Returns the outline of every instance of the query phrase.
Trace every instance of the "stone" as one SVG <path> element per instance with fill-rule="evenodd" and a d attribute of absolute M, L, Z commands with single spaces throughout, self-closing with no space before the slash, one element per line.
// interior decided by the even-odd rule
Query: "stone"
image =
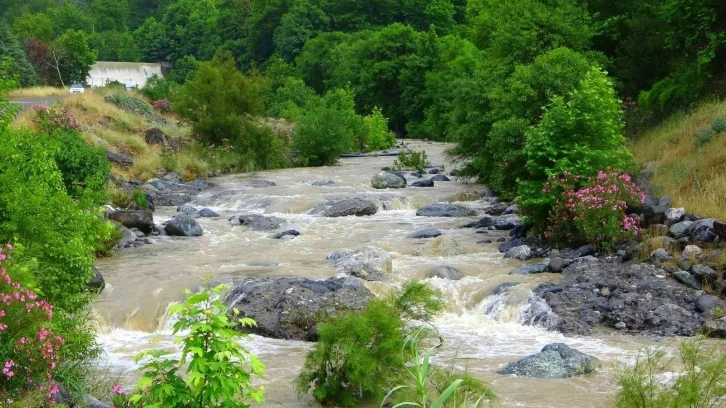
<path fill-rule="evenodd" d="M 513 375 L 541 378 L 568 378 L 577 375 L 589 374 L 597 370 L 601 367 L 600 361 L 596 358 L 587 355 L 569 347 L 563 343 L 553 343 L 545 346 L 540 353 L 529 356 L 519 361 L 510 363 L 504 368 L 496 373 L 504 375 Z"/>
<path fill-rule="evenodd" d="M 154 225 L 153 220 L 153 212 L 149 210 L 116 210 L 107 213 L 107 218 L 120 224 L 127 228 L 135 228 L 147 234 L 151 233 Z"/>
<path fill-rule="evenodd" d="M 511 214 L 515 214 L 519 212 L 519 208 L 517 204 L 512 204 L 505 209 L 504 212 L 505 215 Z"/>
<path fill-rule="evenodd" d="M 334 260 L 334 266 L 339 273 L 352 276 L 371 281 L 379 281 L 383 279 L 384 275 L 392 273 L 392 257 L 387 253 L 379 248 L 370 246 L 362 248 L 348 253 Z"/>
<path fill-rule="evenodd" d="M 650 257 L 651 260 L 656 260 L 660 262 L 664 262 L 672 260 L 673 258 L 672 254 L 670 252 L 663 248 L 659 248 L 651 252 Z"/>
<path fill-rule="evenodd" d="M 417 216 L 434 217 L 467 217 L 476 215 L 475 211 L 466 207 L 456 204 L 438 203 L 436 204 L 431 204 L 418 209 L 416 213 Z"/>
<path fill-rule="evenodd" d="M 291 278 L 249 278 L 234 284 L 226 299 L 229 310 L 238 309 L 243 316 L 253 318 L 258 325 L 254 328 L 239 328 L 239 330 L 250 331 L 259 335 L 274 338 L 292 340 L 313 341 L 317 340 L 316 323 L 328 316 L 347 311 L 361 310 L 365 308 L 372 295 L 358 279 L 348 277 L 340 278 L 333 278 L 321 281 L 290 277 Z"/>
<path fill-rule="evenodd" d="M 192 206 L 187 204 L 182 204 L 184 205 L 178 206 L 176 211 L 179 212 L 190 214 L 196 213 L 197 211 L 197 209 Z"/>
<path fill-rule="evenodd" d="M 504 237 L 500 237 L 496 239 L 496 242 L 505 242 L 507 239 Z"/>
<path fill-rule="evenodd" d="M 118 230 L 121 236 L 118 246 L 122 248 L 126 248 L 134 245 L 138 238 L 134 232 L 127 228 L 123 226 L 118 226 Z"/>
<path fill-rule="evenodd" d="M 199 217 L 208 218 L 213 218 L 220 217 L 220 215 L 214 211 L 208 208 L 204 208 L 200 210 L 197 213 Z"/>
<path fill-rule="evenodd" d="M 83 398 L 83 403 L 85 408 L 112 408 L 112 406 L 106 403 L 102 402 L 95 398 L 89 395 L 85 395 Z"/>
<path fill-rule="evenodd" d="M 86 285 L 86 289 L 96 292 L 101 292 L 105 287 L 105 279 L 99 271 L 94 265 L 92 268 L 93 276 L 90 281 Z"/>
<path fill-rule="evenodd" d="M 498 249 L 500 253 L 505 253 L 511 249 L 520 246 L 525 245 L 524 241 L 520 239 L 514 239 L 509 241 L 508 241 L 501 244 Z"/>
<path fill-rule="evenodd" d="M 528 264 L 521 265 L 510 272 L 510 275 L 527 275 L 543 273 L 548 271 L 549 266 L 547 261 L 547 263 Z"/>
<path fill-rule="evenodd" d="M 280 239 L 288 237 L 295 237 L 301 235 L 299 234 L 301 233 L 296 230 L 288 230 L 276 234 L 274 235 L 274 239 Z"/>
<path fill-rule="evenodd" d="M 488 208 L 485 211 L 488 215 L 497 216 L 503 215 L 506 210 L 509 206 L 507 203 L 503 202 L 495 202 Z"/>
<path fill-rule="evenodd" d="M 674 273 L 673 275 L 676 280 L 689 287 L 696 290 L 701 290 L 702 286 L 700 282 L 690 273 L 682 270 Z"/>
<path fill-rule="evenodd" d="M 475 231 L 475 233 L 480 234 L 488 234 L 491 232 L 486 228 L 480 228 Z"/>
<path fill-rule="evenodd" d="M 668 225 L 672 225 L 676 223 L 681 222 L 686 214 L 685 208 L 671 208 L 666 211 L 666 220 Z"/>
<path fill-rule="evenodd" d="M 336 199 L 328 200 L 317 205 L 310 213 L 328 217 L 359 216 L 368 216 L 376 214 L 378 210 L 378 208 L 375 203 L 369 200 L 357 198 L 348 198 L 344 199 Z"/>
<path fill-rule="evenodd" d="M 494 219 L 488 216 L 486 216 L 475 222 L 468 223 L 460 227 L 463 228 L 484 228 L 493 227 L 494 223 Z"/>
<path fill-rule="evenodd" d="M 129 166 L 133 165 L 133 160 L 130 156 L 122 154 L 116 154 L 109 151 L 105 152 L 107 160 L 113 163 L 119 164 L 123 166 Z"/>
<path fill-rule="evenodd" d="M 671 206 L 657 205 L 650 206 L 647 202 L 643 211 L 644 218 L 644 222 L 645 226 L 648 226 L 656 224 L 662 224 L 666 222 L 666 213 Z"/>
<path fill-rule="evenodd" d="M 164 229 L 167 235 L 172 236 L 194 237 L 203 235 L 203 230 L 200 224 L 193 218 L 186 214 L 173 217 L 165 226 Z"/>
<path fill-rule="evenodd" d="M 490 239 L 483 239 L 485 240 L 481 240 L 477 241 L 477 244 L 490 244 L 494 242 Z"/>
<path fill-rule="evenodd" d="M 411 184 L 411 187 L 434 187 L 434 183 L 433 179 L 426 179 L 428 180 L 423 180 L 415 182 Z"/>
<path fill-rule="evenodd" d="M 445 182 L 451 181 L 447 176 L 440 174 L 439 174 L 430 178 L 430 180 L 434 181 L 438 181 Z"/>
<path fill-rule="evenodd" d="M 717 297 L 705 294 L 704 294 L 695 299 L 695 306 L 696 310 L 700 313 L 704 313 L 712 309 L 713 309 L 719 305 L 719 300 Z"/>
<path fill-rule="evenodd" d="M 144 137 L 147 144 L 152 145 L 161 145 L 163 146 L 167 144 L 167 137 L 165 133 L 161 129 L 157 128 L 149 128 L 145 133 Z"/>
<path fill-rule="evenodd" d="M 405 188 L 407 183 L 405 179 L 403 179 L 397 175 L 389 172 L 381 171 L 372 177 L 371 181 L 372 187 L 376 189 L 399 188 Z"/>
<path fill-rule="evenodd" d="M 409 174 L 411 177 L 418 178 L 422 178 L 422 174 L 419 172 L 412 172 Z"/>
<path fill-rule="evenodd" d="M 462 279 L 463 275 L 460 270 L 450 266 L 440 265 L 432 268 L 429 272 L 429 278 L 437 278 L 451 280 L 458 280 Z"/>
<path fill-rule="evenodd" d="M 668 196 L 663 196 L 665 197 L 661 197 L 658 201 L 658 205 L 661 206 L 672 207 L 672 199 Z"/>
<path fill-rule="evenodd" d="M 713 232 L 723 240 L 725 240 L 726 238 L 726 223 L 722 222 L 718 220 L 715 220 L 713 224 Z"/>
<path fill-rule="evenodd" d="M 500 284 L 496 287 L 492 293 L 492 295 L 498 295 L 506 292 L 511 288 L 520 284 L 519 282 L 507 282 Z"/>
<path fill-rule="evenodd" d="M 412 256 L 435 256 L 439 257 L 446 256 L 455 256 L 463 254 L 463 250 L 456 239 L 451 236 L 442 235 L 436 238 L 429 240 L 424 244 L 412 252 Z"/>
<path fill-rule="evenodd" d="M 335 184 L 335 182 L 330 180 L 318 180 L 310 183 L 310 185 L 320 187 L 330 186 Z"/>
<path fill-rule="evenodd" d="M 258 188 L 272 187 L 277 185 L 275 182 L 267 180 L 259 179 L 248 179 L 247 178 L 246 183 L 249 187 Z"/>
<path fill-rule="evenodd" d="M 442 235 L 442 233 L 437 229 L 428 229 L 424 230 L 421 230 L 407 236 L 409 238 L 419 239 L 426 238 L 435 238 Z"/>
<path fill-rule="evenodd" d="M 500 230 L 511 230 L 521 225 L 518 215 L 507 215 L 499 217 L 494 220 L 494 225 L 495 229 Z"/>
<path fill-rule="evenodd" d="M 550 259 L 549 266 L 549 271 L 552 272 L 558 273 L 562 271 L 567 265 L 565 259 L 564 259 L 560 257 L 554 257 Z"/>
<path fill-rule="evenodd" d="M 532 257 L 532 252 L 529 246 L 525 245 L 514 247 L 510 249 L 504 254 L 504 258 L 508 258 L 517 259 L 524 261 Z"/>
<path fill-rule="evenodd" d="M 682 221 L 674 224 L 670 226 L 669 232 L 670 236 L 676 239 L 683 238 L 689 236 L 690 230 L 690 225 L 694 222 L 688 221 Z"/>
<path fill-rule="evenodd" d="M 682 252 L 680 258 L 681 260 L 690 261 L 695 261 L 702 255 L 703 251 L 701 248 L 695 245 L 687 245 Z"/>
<path fill-rule="evenodd" d="M 692 241 L 697 242 L 702 242 L 706 243 L 713 242 L 717 236 L 713 231 L 713 227 L 716 220 L 711 218 L 712 219 L 703 219 L 693 222 L 689 227 L 690 237 Z"/>
<path fill-rule="evenodd" d="M 279 228 L 285 221 L 282 219 L 275 217 L 265 216 L 258 214 L 249 214 L 245 215 L 239 214 L 230 218 L 230 222 L 233 226 L 240 225 L 253 230 L 262 231 L 273 230 Z"/>
<path fill-rule="evenodd" d="M 716 280 L 718 275 L 716 271 L 710 267 L 705 265 L 698 264 L 692 266 L 690 272 L 701 282 L 713 282 Z"/>
<path fill-rule="evenodd" d="M 619 323 L 615 324 L 615 328 L 619 330 L 623 330 L 627 329 L 627 324 L 623 322 L 617 322 Z"/>

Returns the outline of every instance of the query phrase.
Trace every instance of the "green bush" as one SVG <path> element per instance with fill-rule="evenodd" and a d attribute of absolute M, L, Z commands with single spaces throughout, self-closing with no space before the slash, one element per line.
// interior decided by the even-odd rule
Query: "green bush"
<path fill-rule="evenodd" d="M 141 93 L 148 98 L 153 101 L 165 99 L 170 100 L 174 91 L 174 88 L 179 85 L 175 82 L 164 78 L 160 78 L 154 73 L 147 81 L 145 85 L 141 89 Z"/>
<path fill-rule="evenodd" d="M 169 352 L 162 350 L 151 350 L 140 353 L 136 358 L 136 362 L 143 361 L 142 376 L 138 382 L 134 394 L 127 397 L 120 387 L 114 387 L 114 406 L 182 408 L 211 408 L 216 407 L 249 408 L 249 401 L 260 403 L 264 401 L 263 391 L 253 386 L 254 377 L 263 377 L 264 367 L 257 357 L 240 344 L 239 340 L 248 336 L 235 330 L 236 326 L 250 327 L 256 324 L 250 318 L 229 319 L 226 306 L 218 299 L 227 288 L 223 285 L 211 288 L 207 282 L 204 291 L 189 296 L 184 303 L 170 307 L 170 314 L 180 317 L 173 327 L 173 334 L 184 333 L 180 341 L 182 345 L 181 359 L 168 358 Z M 179 374 L 185 369 L 186 375 Z M 239 311 L 235 310 L 233 314 L 238 315 Z"/>
<path fill-rule="evenodd" d="M 296 78 L 286 78 L 281 86 L 270 95 L 267 114 L 272 117 L 279 117 L 294 121 L 299 117 L 304 110 L 321 103 L 321 99 L 312 88 L 305 85 L 304 81 Z"/>
<path fill-rule="evenodd" d="M 121 109 L 128 112 L 146 116 L 155 116 L 155 113 L 153 109 L 149 104 L 142 100 L 126 94 L 117 93 L 104 98 L 106 102 L 112 103 Z"/>
<path fill-rule="evenodd" d="M 697 132 L 694 142 L 696 147 L 701 147 L 709 143 L 712 139 L 715 134 L 714 130 L 710 129 L 703 129 Z"/>
<path fill-rule="evenodd" d="M 717 118 L 713 121 L 711 129 L 716 133 L 726 133 L 726 117 L 720 117 L 722 118 Z"/>
<path fill-rule="evenodd" d="M 102 149 L 90 146 L 85 141 L 78 133 L 69 131 L 53 132 L 49 136 L 56 149 L 53 156 L 60 172 L 69 195 L 75 199 L 86 198 L 90 199 L 92 203 L 101 204 L 106 200 L 105 191 L 105 186 L 111 174 L 111 168 Z"/>
<path fill-rule="evenodd" d="M 520 205 L 529 220 L 542 229 L 549 213 L 557 197 L 542 191 L 543 184 L 551 177 L 567 173 L 578 175 L 584 178 L 596 176 L 600 169 L 628 170 L 633 160 L 630 152 L 625 148 L 625 139 L 621 133 L 623 128 L 622 112 L 611 82 L 603 71 L 593 67 L 580 84 L 579 88 L 566 99 L 561 97 L 554 98 L 548 107 L 540 123 L 527 131 L 525 147 L 528 175 L 526 179 L 520 179 L 519 187 Z"/>
<path fill-rule="evenodd" d="M 381 108 L 375 107 L 370 115 L 363 117 L 364 126 L 363 137 L 358 140 L 358 145 L 362 151 L 372 151 L 388 149 L 394 145 L 396 141 L 395 136 L 388 128 L 388 119 L 382 113 Z"/>
<path fill-rule="evenodd" d="M 398 157 L 394 162 L 394 170 L 400 171 L 408 169 L 412 169 L 420 173 L 424 173 L 426 166 L 430 165 L 425 151 L 416 152 L 416 151 L 409 150 L 400 153 Z"/>
<path fill-rule="evenodd" d="M 615 376 L 618 386 L 618 391 L 615 397 L 615 408 L 658 408 L 663 407 L 676 408 L 719 407 L 726 396 L 726 355 L 721 347 L 708 344 L 702 339 L 682 341 L 677 363 L 684 370 L 672 381 L 664 381 L 673 371 L 673 363 L 666 355 L 665 351 L 649 349 L 644 351 L 633 365 L 622 365 L 616 369 Z"/>
<path fill-rule="evenodd" d="M 311 390 L 315 399 L 326 405 L 354 406 L 360 401 L 380 401 L 388 390 L 404 378 L 407 354 L 401 352 L 412 329 L 406 324 L 412 320 L 426 321 L 444 308 L 437 292 L 425 284 L 410 282 L 404 285 L 403 289 L 385 298 L 371 300 L 364 311 L 347 313 L 333 316 L 318 325 L 318 341 L 308 355 L 301 372 L 295 381 L 295 387 L 299 393 L 304 394 Z"/>

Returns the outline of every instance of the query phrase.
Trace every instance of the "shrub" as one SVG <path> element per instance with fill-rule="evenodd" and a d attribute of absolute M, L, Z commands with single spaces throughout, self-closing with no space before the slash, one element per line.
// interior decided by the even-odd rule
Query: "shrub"
<path fill-rule="evenodd" d="M 162 114 L 167 114 L 171 113 L 172 109 L 172 105 L 170 101 L 168 99 L 164 98 L 165 99 L 154 100 L 151 104 L 154 109 L 158 112 Z"/>
<path fill-rule="evenodd" d="M 105 101 L 113 104 L 125 111 L 136 114 L 146 116 L 154 115 L 154 111 L 149 104 L 142 100 L 126 94 L 117 93 L 104 98 Z"/>
<path fill-rule="evenodd" d="M 703 129 L 698 132 L 697 133 L 695 138 L 694 143 L 696 147 L 701 147 L 709 143 L 712 139 L 715 133 L 712 129 Z"/>
<path fill-rule="evenodd" d="M 603 71 L 593 67 L 587 74 L 580 84 L 579 88 L 571 94 L 567 101 L 560 97 L 554 98 L 548 107 L 539 125 L 528 130 L 526 134 L 525 153 L 527 158 L 528 177 L 519 180 L 519 201 L 523 211 L 536 226 L 542 227 L 553 206 L 557 196 L 543 191 L 542 186 L 550 177 L 568 173 L 578 175 L 584 178 L 596 176 L 600 169 L 611 168 L 618 170 L 627 170 L 632 164 L 632 156 L 625 146 L 625 139 L 621 133 L 623 127 L 622 112 L 611 82 Z"/>
<path fill-rule="evenodd" d="M 256 323 L 248 318 L 229 320 L 227 308 L 219 299 L 226 287 L 222 285 L 210 288 L 208 280 L 203 291 L 189 296 L 184 303 L 170 307 L 170 314 L 180 317 L 173 329 L 173 334 L 186 333 L 180 340 L 182 346 L 181 359 L 169 358 L 168 352 L 161 350 L 151 350 L 140 353 L 135 360 L 145 362 L 141 368 L 143 374 L 137 384 L 135 393 L 127 398 L 120 387 L 114 387 L 114 405 L 119 406 L 180 408 L 249 407 L 248 401 L 260 402 L 264 400 L 262 389 L 253 388 L 252 382 L 254 377 L 262 377 L 265 368 L 257 357 L 245 349 L 238 341 L 247 336 L 234 330 L 238 323 L 244 327 L 252 327 Z M 186 365 L 186 377 L 178 374 Z M 240 311 L 234 310 L 234 314 L 238 315 Z"/>
<path fill-rule="evenodd" d="M 626 213 L 627 208 L 639 208 L 646 198 L 638 186 L 633 183 L 628 175 L 615 172 L 606 173 L 602 171 L 596 176 L 584 180 L 579 176 L 565 173 L 560 177 L 553 177 L 544 185 L 543 192 L 558 197 L 547 221 L 545 236 L 553 241 L 570 245 L 589 244 L 597 248 L 608 250 L 618 241 L 637 235 L 640 230 L 636 221 Z"/>
<path fill-rule="evenodd" d="M 716 133 L 720 134 L 721 133 L 725 133 L 726 131 L 726 117 L 719 117 L 721 118 L 717 118 L 713 121 L 711 129 Z"/>
<path fill-rule="evenodd" d="M 364 138 L 357 143 L 361 147 L 361 151 L 366 151 L 383 150 L 389 148 L 394 145 L 396 141 L 395 136 L 388 128 L 388 120 L 382 113 L 381 109 L 376 107 L 373 110 L 371 114 L 363 118 L 364 124 Z"/>
<path fill-rule="evenodd" d="M 371 300 L 365 310 L 335 315 L 318 325 L 318 341 L 308 355 L 301 372 L 295 381 L 295 387 L 299 393 L 304 394 L 311 390 L 315 399 L 326 405 L 352 406 L 361 401 L 380 401 L 384 396 L 385 391 L 402 379 L 405 372 L 406 355 L 401 353 L 410 330 L 405 322 L 415 319 L 425 321 L 444 308 L 437 292 L 422 283 L 409 282 L 405 284 L 402 290 L 382 299 Z"/>
<path fill-rule="evenodd" d="M 172 96 L 174 89 L 177 85 L 175 82 L 164 78 L 161 78 L 156 75 L 152 75 L 141 89 L 141 93 L 148 98 L 153 101 L 161 100 L 165 99 L 169 100 Z"/>
<path fill-rule="evenodd" d="M 402 152 L 394 162 L 394 168 L 399 171 L 406 169 L 412 169 L 421 173 L 424 173 L 426 166 L 430 165 L 425 151 L 417 152 L 410 150 L 407 152 Z"/>
<path fill-rule="evenodd" d="M 622 365 L 616 369 L 615 376 L 619 388 L 615 398 L 615 407 L 620 408 L 656 408 L 660 407 L 679 408 L 708 407 L 720 406 L 720 402 L 726 398 L 726 355 L 719 346 L 712 347 L 700 339 L 683 341 L 680 347 L 679 362 L 684 371 L 672 380 L 668 380 L 672 373 L 672 362 L 667 359 L 665 351 L 649 349 L 643 352 L 632 366 Z"/>
<path fill-rule="evenodd" d="M 0 375 L 0 400 L 6 402 L 16 399 L 26 392 L 29 387 L 41 387 L 49 400 L 58 390 L 56 385 L 48 386 L 47 382 L 53 378 L 61 363 L 59 352 L 65 341 L 50 328 L 53 317 L 53 308 L 46 300 L 41 300 L 35 292 L 24 288 L 10 277 L 4 267 L 12 246 L 7 243 L 0 251 L 0 330 L 2 341 L 0 345 L 0 364 L 2 368 Z"/>
<path fill-rule="evenodd" d="M 40 131 L 44 133 L 49 133 L 57 131 L 81 131 L 81 126 L 67 110 L 58 105 L 49 108 L 46 106 L 40 105 L 33 108 L 36 114 L 34 121 Z"/>
<path fill-rule="evenodd" d="M 313 89 L 306 86 L 303 80 L 290 77 L 284 80 L 283 84 L 270 95 L 267 113 L 269 116 L 284 118 L 290 120 L 294 120 L 306 109 L 320 103 L 321 97 L 317 95 Z"/>

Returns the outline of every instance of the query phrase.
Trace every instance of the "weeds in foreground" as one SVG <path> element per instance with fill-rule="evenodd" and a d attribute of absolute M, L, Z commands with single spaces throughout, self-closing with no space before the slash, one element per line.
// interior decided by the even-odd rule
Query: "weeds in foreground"
<path fill-rule="evenodd" d="M 412 169 L 420 173 L 424 173 L 426 166 L 430 165 L 425 151 L 418 152 L 410 150 L 406 152 L 402 152 L 394 162 L 394 170 L 399 171 L 408 169 Z"/>

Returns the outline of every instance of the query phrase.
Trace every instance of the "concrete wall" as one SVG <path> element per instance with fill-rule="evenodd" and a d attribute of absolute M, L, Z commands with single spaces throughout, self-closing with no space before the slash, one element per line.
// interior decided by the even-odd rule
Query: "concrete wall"
<path fill-rule="evenodd" d="M 163 77 L 161 64 L 155 63 L 107 62 L 98 62 L 92 66 L 87 79 L 87 84 L 93 87 L 105 86 L 108 82 L 117 81 L 123 84 L 130 82 L 139 87 L 143 87 L 149 78 L 155 74 L 160 77 Z"/>

